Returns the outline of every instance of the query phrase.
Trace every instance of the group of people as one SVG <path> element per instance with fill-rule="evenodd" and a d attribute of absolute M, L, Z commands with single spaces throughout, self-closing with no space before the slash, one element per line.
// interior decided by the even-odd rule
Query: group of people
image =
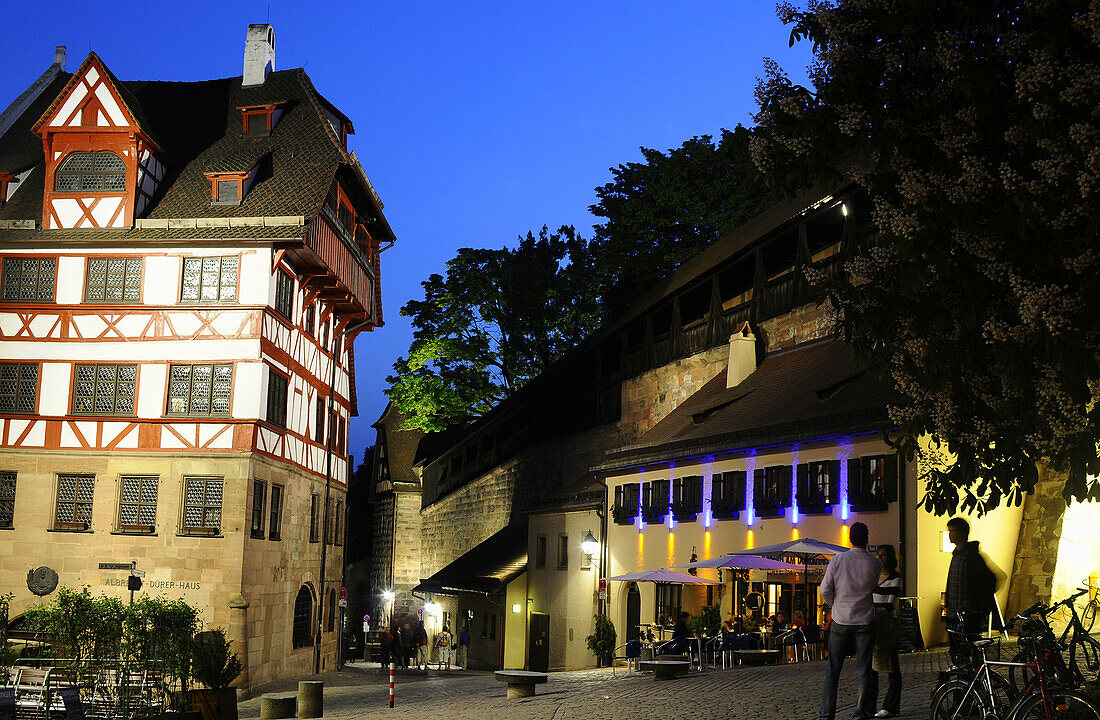
<path fill-rule="evenodd" d="M 394 663 L 399 667 L 407 668 L 411 665 L 418 669 L 426 669 L 431 659 L 428 636 L 424 623 L 421 619 L 414 628 L 410 622 L 393 624 L 389 630 L 384 630 L 380 635 L 380 640 L 383 664 Z M 440 669 L 449 670 L 456 651 L 459 655 L 458 664 L 464 668 L 470 644 L 468 630 L 463 626 L 456 637 L 451 633 L 448 626 L 444 625 L 441 631 L 436 633 L 432 641 L 432 647 L 435 652 L 435 661 Z"/>
<path fill-rule="evenodd" d="M 899 622 L 897 605 L 902 592 L 897 556 L 892 545 L 878 545 L 873 555 L 868 549 L 869 534 L 865 523 L 854 522 L 849 531 L 850 549 L 832 557 L 820 586 L 821 597 L 832 609 L 826 643 L 828 655 L 819 720 L 833 720 L 835 716 L 838 682 L 845 657 L 854 651 L 858 670 L 858 689 L 854 720 L 893 717 L 899 713 L 902 681 L 898 660 Z M 994 605 L 995 578 L 978 551 L 978 543 L 969 541 L 969 523 L 957 516 L 947 523 L 949 539 L 955 546 L 948 574 L 945 604 L 949 622 L 963 625 L 968 633 L 980 631 Z M 888 687 L 880 709 L 875 711 L 879 694 L 879 679 L 882 672 L 888 675 Z"/>

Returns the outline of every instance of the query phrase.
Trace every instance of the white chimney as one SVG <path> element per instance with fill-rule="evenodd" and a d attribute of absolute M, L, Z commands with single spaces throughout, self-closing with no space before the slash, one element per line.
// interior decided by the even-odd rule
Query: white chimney
<path fill-rule="evenodd" d="M 55 46 L 55 56 L 53 64 L 59 66 L 61 71 L 65 71 L 66 59 L 66 46 Z"/>
<path fill-rule="evenodd" d="M 268 74 L 274 70 L 275 64 L 275 38 L 272 24 L 250 24 L 247 30 L 242 87 L 262 85 Z"/>
<path fill-rule="evenodd" d="M 738 385 L 757 369 L 756 360 L 755 338 L 747 322 L 743 322 L 730 338 L 729 358 L 727 370 L 727 388 L 732 388 Z"/>

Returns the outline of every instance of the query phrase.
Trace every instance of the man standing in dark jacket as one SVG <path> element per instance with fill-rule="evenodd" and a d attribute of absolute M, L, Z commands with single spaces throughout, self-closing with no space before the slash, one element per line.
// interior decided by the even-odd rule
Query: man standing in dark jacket
<path fill-rule="evenodd" d="M 994 594 L 996 579 L 979 552 L 979 542 L 969 540 L 969 523 L 961 517 L 955 517 L 948 521 L 947 528 L 950 542 L 955 545 L 948 572 L 945 597 L 948 627 L 953 630 L 961 623 L 966 633 L 981 633 L 988 628 L 989 613 L 995 608 Z"/>

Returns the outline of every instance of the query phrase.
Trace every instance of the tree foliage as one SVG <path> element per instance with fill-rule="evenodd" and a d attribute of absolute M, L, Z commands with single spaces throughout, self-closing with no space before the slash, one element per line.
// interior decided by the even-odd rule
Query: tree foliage
<path fill-rule="evenodd" d="M 433 274 L 423 283 L 424 299 L 409 301 L 400 313 L 413 319 L 414 339 L 407 358 L 398 358 L 386 393 L 408 419 L 408 425 L 433 432 L 478 416 L 536 375 L 595 327 L 598 314 L 590 245 L 569 226 L 551 232 L 544 226 L 537 236 L 529 232 L 515 248 L 487 249 L 462 248 L 447 264 L 446 275 Z"/>
<path fill-rule="evenodd" d="M 889 409 L 907 457 L 922 452 L 918 439 L 930 435 L 924 505 L 937 513 L 952 512 L 960 505 L 983 512 L 1006 502 L 1017 504 L 1036 485 L 1038 462 L 1066 474 L 1065 499 L 1100 499 L 1100 488 L 1088 476 L 1100 472 L 1098 423 L 1100 260 L 1097 226 L 1100 208 L 1100 5 L 1067 0 L 936 2 L 932 0 L 842 0 L 836 3 L 812 2 L 805 11 L 781 4 L 780 18 L 792 27 L 791 40 L 814 43 L 811 88 L 796 85 L 772 62 L 757 88 L 760 127 L 752 145 L 755 162 L 773 183 L 788 191 L 843 174 L 865 186 L 873 202 L 877 234 L 857 243 L 843 279 L 825 288 L 839 312 L 839 325 L 863 364 L 892 379 L 902 399 Z"/>
<path fill-rule="evenodd" d="M 752 132 L 739 125 L 733 131 L 723 130 L 717 143 L 708 135 L 693 137 L 666 154 L 654 149 L 640 148 L 645 161 L 629 163 L 610 169 L 614 180 L 596 189 L 598 201 L 588 209 L 605 222 L 595 226 L 594 242 L 599 263 L 604 317 L 615 317 L 648 288 L 712 242 L 736 228 L 778 200 L 781 194 L 766 185 L 752 162 L 749 145 Z"/>

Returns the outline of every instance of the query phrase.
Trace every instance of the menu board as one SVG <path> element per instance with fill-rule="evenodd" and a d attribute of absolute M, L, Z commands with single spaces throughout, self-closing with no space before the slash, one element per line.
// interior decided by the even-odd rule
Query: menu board
<path fill-rule="evenodd" d="M 15 720 L 15 711 L 16 705 L 14 688 L 10 687 L 0 687 L 0 720 Z"/>
<path fill-rule="evenodd" d="M 912 652 L 923 651 L 925 648 L 921 631 L 919 617 L 916 606 L 916 598 L 901 598 L 899 611 L 901 630 L 901 635 L 898 648 L 899 652 Z"/>
<path fill-rule="evenodd" d="M 80 699 L 78 688 L 72 687 L 66 687 L 58 690 L 57 693 L 64 705 L 66 712 L 67 720 L 84 720 L 85 717 L 83 704 Z"/>

